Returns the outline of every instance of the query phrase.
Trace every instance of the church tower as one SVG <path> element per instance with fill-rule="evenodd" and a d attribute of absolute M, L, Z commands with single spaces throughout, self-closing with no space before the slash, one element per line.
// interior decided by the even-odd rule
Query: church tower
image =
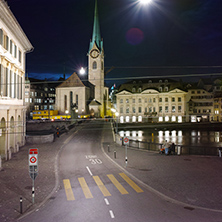
<path fill-rule="evenodd" d="M 100 30 L 98 13 L 97 0 L 95 1 L 95 5 L 94 20 L 92 39 L 91 38 L 88 54 L 88 79 L 95 87 L 95 101 L 99 104 L 101 104 L 99 110 L 100 108 L 100 115 L 103 116 L 105 115 L 105 107 L 106 107 L 104 99 L 104 93 L 106 93 L 106 87 L 104 87 L 104 56 L 103 41 L 100 34 Z"/>

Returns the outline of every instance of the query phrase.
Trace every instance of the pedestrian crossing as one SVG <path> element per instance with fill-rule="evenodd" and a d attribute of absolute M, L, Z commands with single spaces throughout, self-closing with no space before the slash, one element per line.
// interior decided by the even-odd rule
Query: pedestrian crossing
<path fill-rule="evenodd" d="M 139 186 L 124 173 L 119 173 L 120 179 L 118 180 L 113 174 L 110 174 L 106 175 L 110 181 L 117 189 L 120 194 L 124 195 L 129 194 L 129 190 L 128 188 L 128 192 L 126 188 L 125 189 L 119 180 L 121 180 L 123 179 L 123 182 L 126 182 L 135 192 L 140 193 L 144 192 Z M 68 201 L 74 201 L 75 199 L 74 192 L 75 194 L 75 187 L 72 187 L 69 179 L 64 179 L 63 182 L 64 187 L 67 200 Z M 93 196 L 87 183 L 87 182 L 84 177 L 79 177 L 78 180 L 79 184 L 86 199 L 90 199 L 94 197 Z M 112 196 L 111 195 L 111 194 L 99 176 L 93 176 L 92 178 L 104 197 Z"/>

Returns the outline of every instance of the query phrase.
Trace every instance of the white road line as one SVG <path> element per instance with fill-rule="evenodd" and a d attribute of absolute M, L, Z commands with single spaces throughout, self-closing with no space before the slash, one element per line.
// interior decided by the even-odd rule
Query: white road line
<path fill-rule="evenodd" d="M 115 217 L 112 210 L 109 211 L 110 213 L 111 218 L 115 218 Z"/>
<path fill-rule="evenodd" d="M 93 175 L 88 166 L 86 166 L 87 169 L 90 175 L 93 176 Z"/>
<path fill-rule="evenodd" d="M 109 205 L 109 201 L 105 198 L 104 200 L 105 200 L 106 205 Z"/>

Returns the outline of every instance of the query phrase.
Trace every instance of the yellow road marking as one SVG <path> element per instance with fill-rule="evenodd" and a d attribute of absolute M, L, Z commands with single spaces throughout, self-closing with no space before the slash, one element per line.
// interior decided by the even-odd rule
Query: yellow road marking
<path fill-rule="evenodd" d="M 66 194 L 67 200 L 70 201 L 75 200 L 73 192 L 71 187 L 70 180 L 68 179 L 64 179 L 63 181 Z"/>
<path fill-rule="evenodd" d="M 119 174 L 132 188 L 138 193 L 144 192 L 143 191 L 143 190 L 131 180 L 128 176 L 123 173 L 119 173 Z"/>
<path fill-rule="evenodd" d="M 126 190 L 117 180 L 112 174 L 111 174 L 107 175 L 107 176 L 115 186 L 120 192 L 122 194 L 128 194 L 128 192 Z"/>
<path fill-rule="evenodd" d="M 78 178 L 80 184 L 84 194 L 87 199 L 92 198 L 94 197 L 92 195 L 85 180 L 82 176 L 81 178 Z"/>
<path fill-rule="evenodd" d="M 97 185 L 105 197 L 106 196 L 111 196 L 111 195 L 107 189 L 104 185 L 103 183 L 98 176 L 93 176 L 93 178 L 95 181 Z"/>

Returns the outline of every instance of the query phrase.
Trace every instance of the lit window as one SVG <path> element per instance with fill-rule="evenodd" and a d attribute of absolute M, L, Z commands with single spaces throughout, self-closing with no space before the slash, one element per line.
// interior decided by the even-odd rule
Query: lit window
<path fill-rule="evenodd" d="M 97 62 L 95 60 L 92 65 L 93 67 L 93 69 L 97 69 Z"/>
<path fill-rule="evenodd" d="M 138 122 L 142 122 L 142 116 L 139 116 L 138 118 Z"/>

